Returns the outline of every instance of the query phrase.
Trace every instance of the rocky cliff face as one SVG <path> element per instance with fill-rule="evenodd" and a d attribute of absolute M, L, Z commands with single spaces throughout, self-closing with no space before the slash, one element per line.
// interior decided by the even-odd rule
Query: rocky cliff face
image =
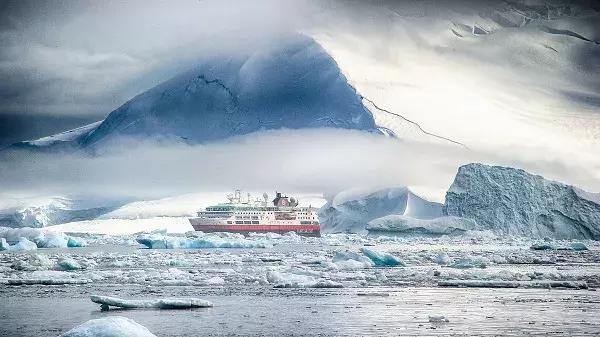
<path fill-rule="evenodd" d="M 575 187 L 544 179 L 540 176 L 531 174 L 519 169 L 479 164 L 469 164 L 460 167 L 453 183 L 446 195 L 444 211 L 447 215 L 470 218 L 477 222 L 479 229 L 491 230 L 497 233 L 535 237 L 548 237 L 570 239 L 600 239 L 600 206 L 598 195 L 580 190 Z"/>

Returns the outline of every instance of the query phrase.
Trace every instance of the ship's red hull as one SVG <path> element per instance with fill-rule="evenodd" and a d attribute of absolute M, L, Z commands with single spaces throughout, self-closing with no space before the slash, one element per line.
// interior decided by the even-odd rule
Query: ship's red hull
<path fill-rule="evenodd" d="M 320 236 L 320 225 L 277 225 L 273 224 L 263 225 L 249 225 L 251 224 L 243 225 L 239 224 L 235 225 L 206 225 L 192 224 L 194 230 L 205 232 L 229 232 L 246 234 L 255 232 L 258 233 L 276 233 L 283 234 L 289 232 L 294 232 L 300 235 L 307 236 Z"/>

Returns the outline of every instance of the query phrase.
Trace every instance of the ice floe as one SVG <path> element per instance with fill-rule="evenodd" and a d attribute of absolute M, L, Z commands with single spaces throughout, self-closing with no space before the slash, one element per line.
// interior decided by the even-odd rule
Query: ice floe
<path fill-rule="evenodd" d="M 33 250 L 39 248 L 65 248 L 82 247 L 87 245 L 87 241 L 81 238 L 67 235 L 60 232 L 49 232 L 41 229 L 33 228 L 14 228 L 0 227 L 0 237 L 2 240 L 2 247 L 7 248 L 3 250 L 11 250 L 15 251 L 20 250 Z M 15 243 L 13 246 L 7 246 L 11 242 Z M 34 244 L 36 248 L 32 248 Z"/>
<path fill-rule="evenodd" d="M 128 318 L 119 316 L 113 316 L 90 320 L 72 329 L 61 335 L 61 337 L 157 337 L 143 326 Z"/>
<path fill-rule="evenodd" d="M 132 300 L 128 300 L 115 297 L 95 295 L 90 296 L 92 302 L 100 304 L 103 310 L 107 310 L 111 307 L 115 307 L 123 309 L 136 309 L 145 308 L 168 309 L 179 309 L 200 308 L 213 307 L 212 303 L 206 300 L 195 298 L 166 298 L 154 299 Z"/>
<path fill-rule="evenodd" d="M 28 240 L 27 238 L 22 237 L 20 238 L 19 238 L 17 243 L 8 247 L 9 252 L 10 251 L 26 251 L 35 250 L 39 247 L 33 242 Z"/>
<path fill-rule="evenodd" d="M 442 315 L 432 315 L 428 316 L 428 321 L 431 323 L 448 323 L 449 321 L 449 319 Z"/>
<path fill-rule="evenodd" d="M 389 267 L 398 266 L 405 266 L 404 262 L 398 258 L 388 253 L 384 253 L 375 251 L 368 248 L 364 247 L 360 249 L 364 255 L 372 261 L 375 266 L 391 266 Z"/>
<path fill-rule="evenodd" d="M 344 286 L 340 283 L 325 279 L 317 278 L 313 276 L 293 273 L 286 273 L 273 271 L 267 272 L 267 279 L 269 283 L 273 284 L 275 288 L 341 288 Z"/>
<path fill-rule="evenodd" d="M 261 240 L 249 240 L 242 237 L 220 237 L 216 235 L 209 235 L 197 238 L 183 237 L 167 236 L 159 234 L 153 234 L 149 235 L 142 235 L 137 237 L 137 242 L 151 249 L 189 249 L 212 248 L 265 248 L 271 246 L 268 242 Z"/>

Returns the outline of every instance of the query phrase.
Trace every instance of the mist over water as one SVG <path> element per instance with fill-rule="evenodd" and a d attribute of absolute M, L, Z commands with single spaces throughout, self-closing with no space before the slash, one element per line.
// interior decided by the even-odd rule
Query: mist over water
<path fill-rule="evenodd" d="M 453 145 L 420 143 L 356 131 L 333 129 L 304 129 L 267 131 L 234 138 L 223 142 L 200 145 L 187 145 L 167 141 L 157 142 L 121 139 L 98 155 L 81 152 L 66 154 L 33 153 L 26 151 L 14 151 L 4 154 L 3 164 L 0 168 L 0 183 L 3 187 L 2 194 L 15 196 L 66 195 L 116 197 L 155 198 L 192 192 L 229 191 L 235 188 L 258 191 L 284 190 L 297 192 L 333 194 L 347 188 L 366 187 L 409 186 L 417 193 L 431 200 L 443 201 L 445 191 L 451 183 L 459 166 L 471 162 L 482 162 L 523 168 L 535 173 L 543 172 L 547 177 L 584 187 L 591 191 L 600 189 L 595 170 L 576 163 L 565 165 L 558 159 L 540 156 L 534 148 L 526 149 L 527 156 L 519 157 L 469 150 Z"/>

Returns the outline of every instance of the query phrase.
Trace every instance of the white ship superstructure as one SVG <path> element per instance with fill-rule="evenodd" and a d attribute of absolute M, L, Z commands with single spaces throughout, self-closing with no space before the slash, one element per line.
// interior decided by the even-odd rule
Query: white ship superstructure
<path fill-rule="evenodd" d="M 267 193 L 263 194 L 263 200 L 255 199 L 253 201 L 249 193 L 244 201 L 240 191 L 236 190 L 234 194 L 228 196 L 229 202 L 207 207 L 202 211 L 198 212 L 196 218 L 190 218 L 190 222 L 196 231 L 211 232 L 234 232 L 239 233 L 262 232 L 286 233 L 291 231 L 303 235 L 320 236 L 320 226 L 317 214 L 317 209 L 312 207 L 298 207 L 298 201 L 276 192 L 276 197 L 270 203 Z"/>

